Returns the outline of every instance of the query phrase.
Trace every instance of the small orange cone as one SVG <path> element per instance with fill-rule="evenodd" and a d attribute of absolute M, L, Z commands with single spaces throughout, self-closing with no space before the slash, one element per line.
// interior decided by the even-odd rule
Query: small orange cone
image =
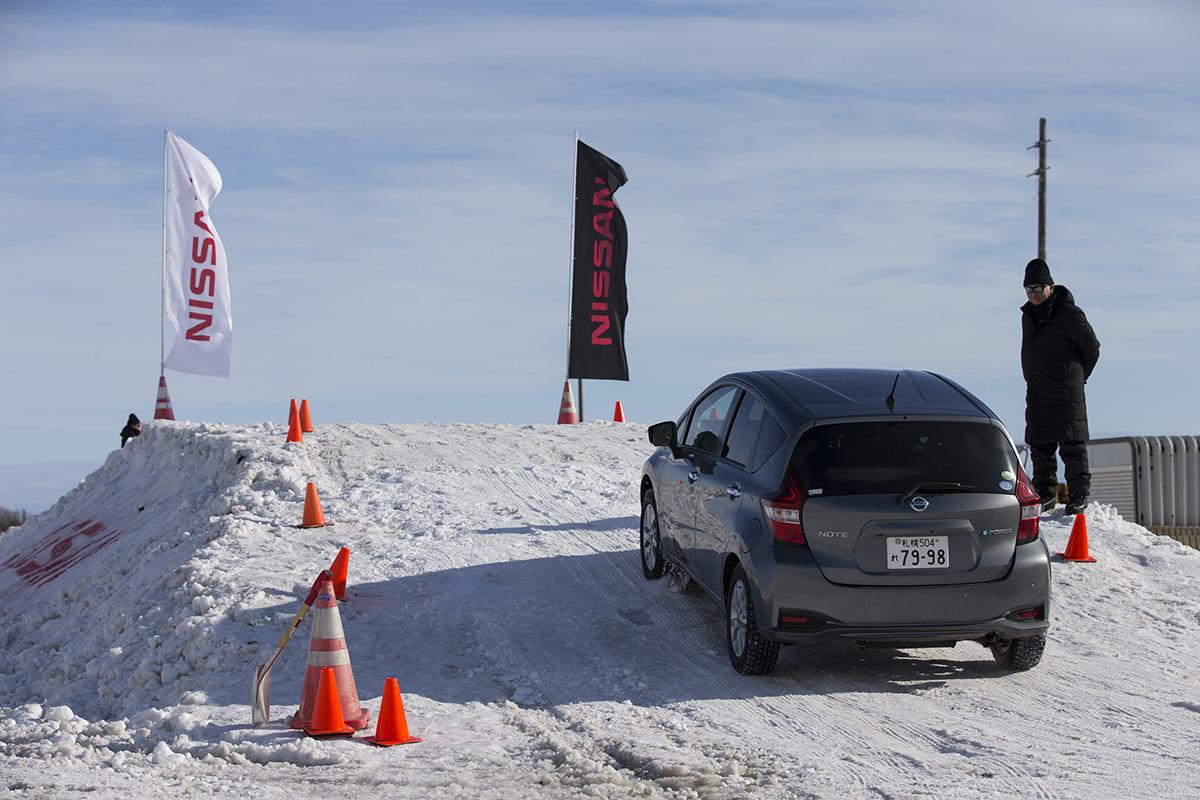
<path fill-rule="evenodd" d="M 1080 512 L 1075 518 L 1067 546 L 1066 552 L 1057 554 L 1065 561 L 1094 563 L 1097 559 L 1090 556 L 1088 542 L 1086 516 Z"/>
<path fill-rule="evenodd" d="M 314 428 L 311 417 L 309 406 L 307 399 L 302 399 L 299 409 L 299 417 L 301 429 L 303 433 L 310 433 L 314 432 Z"/>
<path fill-rule="evenodd" d="M 621 401 L 617 400 L 616 402 L 613 421 L 622 423 L 626 421 Z"/>
<path fill-rule="evenodd" d="M 345 590 L 348 574 L 348 563 L 350 552 L 349 547 L 342 547 L 329 568 L 334 584 L 335 595 L 338 601 L 345 601 Z"/>
<path fill-rule="evenodd" d="M 311 722 L 303 726 L 303 730 L 310 736 L 343 735 L 353 735 L 355 729 L 345 723 L 336 680 L 333 668 L 325 667 L 321 671 Z"/>
<path fill-rule="evenodd" d="M 305 528 L 323 527 L 327 524 L 325 520 L 322 507 L 314 483 L 308 482 L 306 490 L 306 497 L 302 523 L 300 527 Z"/>
<path fill-rule="evenodd" d="M 557 424 L 577 424 L 579 419 L 570 385 L 570 380 L 568 378 L 565 382 L 560 405 L 560 412 L 558 417 Z"/>
<path fill-rule="evenodd" d="M 303 442 L 303 437 L 295 399 L 291 399 L 289 418 L 289 428 L 286 443 Z"/>
<path fill-rule="evenodd" d="M 366 740 L 379 746 L 386 746 L 419 742 L 423 740 L 410 735 L 402 699 L 396 678 L 390 676 L 385 682 L 383 698 L 374 736 Z"/>

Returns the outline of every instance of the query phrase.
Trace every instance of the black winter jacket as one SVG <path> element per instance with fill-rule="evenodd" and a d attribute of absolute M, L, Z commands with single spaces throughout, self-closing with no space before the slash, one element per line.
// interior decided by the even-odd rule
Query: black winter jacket
<path fill-rule="evenodd" d="M 1029 444 L 1043 444 L 1053 442 L 1087 440 L 1089 436 L 1084 386 L 1099 358 L 1100 344 L 1083 311 L 1075 305 L 1073 294 L 1064 286 L 1056 285 L 1050 299 L 1039 307 L 1028 301 L 1021 309 L 1023 334 L 1021 353 L 1022 369 L 1027 386 L 1025 442 Z"/>
<path fill-rule="evenodd" d="M 141 432 L 141 425 L 140 421 L 136 415 L 131 413 L 128 418 L 127 423 L 120 432 L 121 446 L 123 448 L 129 439 L 139 436 Z"/>

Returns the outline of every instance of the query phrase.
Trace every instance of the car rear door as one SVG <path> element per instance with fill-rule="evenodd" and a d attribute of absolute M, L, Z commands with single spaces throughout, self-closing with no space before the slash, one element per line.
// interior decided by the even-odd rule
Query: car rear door
<path fill-rule="evenodd" d="M 1021 509 L 1015 494 L 1016 456 L 1001 429 L 983 422 L 908 419 L 835 424 L 814 427 L 799 442 L 792 462 L 807 496 L 802 511 L 802 522 L 811 551 L 824 576 L 831 582 L 850 585 L 924 585 L 983 582 L 1001 579 L 1010 570 Z"/>

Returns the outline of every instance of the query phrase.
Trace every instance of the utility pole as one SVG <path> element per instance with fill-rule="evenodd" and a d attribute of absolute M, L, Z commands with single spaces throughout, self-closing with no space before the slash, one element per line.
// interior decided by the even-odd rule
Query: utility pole
<path fill-rule="evenodd" d="M 1039 140 L 1026 149 L 1038 148 L 1039 154 L 1039 168 L 1025 177 L 1038 176 L 1038 238 L 1037 253 L 1039 258 L 1045 260 L 1046 253 L 1046 172 L 1049 168 L 1046 163 L 1046 145 L 1050 140 L 1046 138 L 1046 118 L 1039 118 Z"/>

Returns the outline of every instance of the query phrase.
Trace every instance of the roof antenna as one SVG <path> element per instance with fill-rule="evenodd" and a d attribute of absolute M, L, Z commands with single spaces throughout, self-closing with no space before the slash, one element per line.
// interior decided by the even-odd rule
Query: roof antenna
<path fill-rule="evenodd" d="M 895 403 L 895 391 L 900 375 L 898 371 L 891 391 L 885 401 L 890 413 L 893 411 Z"/>

